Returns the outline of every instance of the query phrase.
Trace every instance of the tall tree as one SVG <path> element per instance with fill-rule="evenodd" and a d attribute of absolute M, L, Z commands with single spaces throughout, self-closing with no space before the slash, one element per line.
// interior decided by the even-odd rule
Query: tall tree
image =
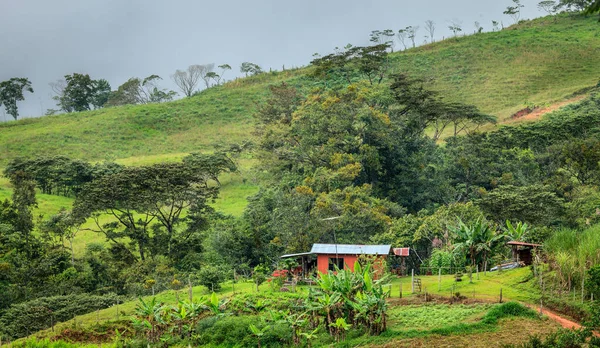
<path fill-rule="evenodd" d="M 30 244 L 32 237 L 32 232 L 34 227 L 33 218 L 33 208 L 37 207 L 37 202 L 35 190 L 35 183 L 27 173 L 20 171 L 13 174 L 10 178 L 11 183 L 13 186 L 12 200 L 16 214 L 15 227 L 16 232 L 20 235 L 23 247 L 25 250 L 28 256 L 31 256 L 32 249 Z"/>
<path fill-rule="evenodd" d="M 538 9 L 545 12 L 549 15 L 553 15 L 557 10 L 557 5 L 556 1 L 552 0 L 546 0 L 538 3 Z"/>
<path fill-rule="evenodd" d="M 405 28 L 407 35 L 407 37 L 411 40 L 413 49 L 415 46 L 416 48 L 416 39 L 417 33 L 420 27 L 418 26 L 410 26 L 406 28 Z"/>
<path fill-rule="evenodd" d="M 406 29 L 400 29 L 397 34 L 397 36 L 401 44 L 403 45 L 405 51 L 407 49 L 406 40 L 407 36 L 407 32 Z"/>
<path fill-rule="evenodd" d="M 200 80 L 205 74 L 205 66 L 195 64 L 197 65 L 190 65 L 185 71 L 177 70 L 171 77 L 174 82 L 186 97 L 190 97 L 196 90 L 198 84 Z"/>
<path fill-rule="evenodd" d="M 19 116 L 17 104 L 18 101 L 23 101 L 24 97 L 23 92 L 26 91 L 33 93 L 33 89 L 31 86 L 31 82 L 26 78 L 12 78 L 6 81 L 0 82 L 0 107 L 3 105 L 7 113 L 13 117 L 16 120 Z"/>
<path fill-rule="evenodd" d="M 142 80 L 138 78 L 131 78 L 123 84 L 115 91 L 112 92 L 107 104 L 111 106 L 118 105 L 137 104 L 158 103 L 170 101 L 178 94 L 174 91 L 158 88 L 157 81 L 162 79 L 157 75 L 150 75 Z"/>
<path fill-rule="evenodd" d="M 205 84 L 206 88 L 210 88 L 210 82 L 214 77 L 214 63 L 212 63 L 208 64 L 202 65 L 203 69 L 201 71 L 201 77 Z"/>
<path fill-rule="evenodd" d="M 518 23 L 521 15 L 521 9 L 525 6 L 521 4 L 521 0 L 512 0 L 513 4 L 513 6 L 508 6 L 504 12 L 503 13 L 512 17 L 514 21 L 514 23 Z"/>
<path fill-rule="evenodd" d="M 243 62 L 240 67 L 240 72 L 245 73 L 245 76 L 248 76 L 248 74 L 252 75 L 256 75 L 262 72 L 262 70 L 260 66 L 254 63 L 248 62 Z"/>
<path fill-rule="evenodd" d="M 64 80 L 60 80 L 50 84 L 56 95 L 52 98 L 56 100 L 61 110 L 68 112 L 73 112 L 84 111 L 103 107 L 110 95 L 110 84 L 105 79 L 94 80 L 87 74 L 75 73 L 71 75 L 66 75 Z"/>
<path fill-rule="evenodd" d="M 435 22 L 432 20 L 428 20 L 426 21 L 425 22 L 425 28 L 427 31 L 429 35 L 430 42 L 435 42 L 434 35 L 436 27 Z"/>

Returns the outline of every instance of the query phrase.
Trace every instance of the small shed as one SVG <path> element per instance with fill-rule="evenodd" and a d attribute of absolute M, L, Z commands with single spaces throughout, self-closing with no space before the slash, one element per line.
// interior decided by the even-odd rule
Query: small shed
<path fill-rule="evenodd" d="M 393 255 L 395 256 L 392 262 L 392 273 L 401 276 L 406 275 L 407 271 L 406 260 L 410 255 L 410 248 L 406 247 L 401 248 L 393 248 Z"/>
<path fill-rule="evenodd" d="M 538 244 L 521 242 L 515 241 L 511 241 L 506 244 L 511 246 L 513 258 L 514 262 L 521 262 L 526 265 L 531 265 L 533 261 L 532 251 L 542 246 L 542 245 Z"/>

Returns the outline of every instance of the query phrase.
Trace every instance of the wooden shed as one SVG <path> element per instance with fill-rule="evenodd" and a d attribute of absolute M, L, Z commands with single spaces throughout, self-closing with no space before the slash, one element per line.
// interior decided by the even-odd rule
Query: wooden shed
<path fill-rule="evenodd" d="M 526 265 L 531 265 L 533 261 L 532 251 L 542 246 L 542 245 L 538 244 L 528 243 L 515 241 L 511 241 L 506 244 L 511 246 L 512 251 L 513 261 L 517 262 L 521 262 Z"/>

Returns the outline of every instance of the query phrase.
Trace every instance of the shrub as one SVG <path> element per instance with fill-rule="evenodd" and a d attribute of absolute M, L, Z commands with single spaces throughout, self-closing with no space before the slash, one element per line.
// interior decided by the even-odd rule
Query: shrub
<path fill-rule="evenodd" d="M 517 317 L 536 318 L 538 313 L 516 302 L 507 302 L 491 309 L 483 318 L 482 322 L 486 324 L 495 324 L 501 319 L 509 317 Z"/>
<path fill-rule="evenodd" d="M 207 287 L 209 291 L 219 291 L 221 287 L 221 283 L 223 282 L 225 277 L 223 271 L 219 267 L 215 266 L 210 266 L 206 265 L 208 266 L 203 267 L 198 274 L 198 278 L 200 285 Z"/>
<path fill-rule="evenodd" d="M 226 317 L 210 317 L 202 320 L 198 323 L 196 331 L 200 333 L 197 342 L 199 345 L 210 344 L 216 346 L 256 346 L 256 340 L 249 329 L 251 323 L 260 329 L 264 328 L 266 324 L 262 323 L 258 316 L 228 316 Z M 271 325 L 261 338 L 261 344 L 268 347 L 282 346 L 291 341 L 291 330 L 283 324 L 276 323 Z"/>
<path fill-rule="evenodd" d="M 67 321 L 78 315 L 84 314 L 108 307 L 114 305 L 117 301 L 121 301 L 119 297 L 113 294 L 100 296 L 98 295 L 80 294 L 78 295 L 71 295 L 40 298 L 34 300 L 13 305 L 6 310 L 0 318 L 0 332 L 4 335 L 12 339 L 23 337 L 33 333 L 50 327 L 52 323 Z"/>

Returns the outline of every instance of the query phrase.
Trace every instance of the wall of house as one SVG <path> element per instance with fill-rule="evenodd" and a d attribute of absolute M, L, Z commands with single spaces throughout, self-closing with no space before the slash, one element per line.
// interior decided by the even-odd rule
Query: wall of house
<path fill-rule="evenodd" d="M 336 258 L 336 254 L 319 254 L 317 257 L 317 268 L 320 273 L 327 273 L 329 269 L 328 270 L 329 264 L 329 258 Z M 344 259 L 344 269 L 348 269 L 352 271 L 354 270 L 354 263 L 357 261 L 358 257 L 357 255 L 348 255 L 338 254 L 337 257 Z"/>
<path fill-rule="evenodd" d="M 317 268 L 320 273 L 327 273 L 329 269 L 329 258 L 336 258 L 336 254 L 319 254 L 317 257 Z M 358 259 L 358 255 L 352 255 L 338 254 L 338 258 L 344 258 L 344 269 L 348 269 L 354 272 L 354 264 Z M 385 260 L 386 256 L 380 255 L 374 263 L 373 265 L 373 269 L 375 272 L 375 277 L 378 278 L 385 272 L 385 266 L 383 261 Z"/>

